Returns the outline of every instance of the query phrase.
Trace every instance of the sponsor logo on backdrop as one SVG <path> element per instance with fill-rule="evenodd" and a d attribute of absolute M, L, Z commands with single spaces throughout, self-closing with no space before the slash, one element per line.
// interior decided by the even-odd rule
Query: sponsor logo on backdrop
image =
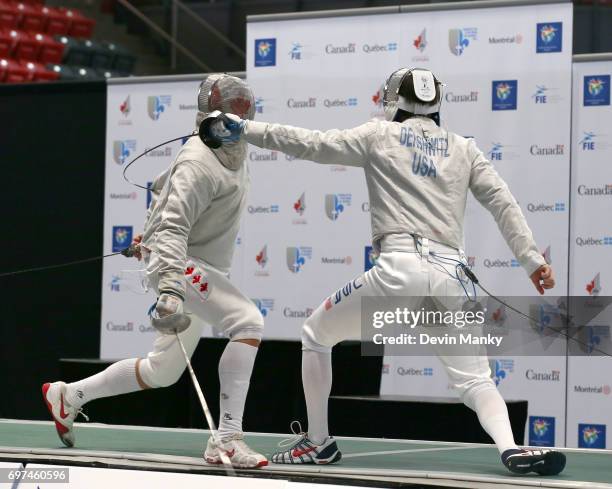
<path fill-rule="evenodd" d="M 303 267 L 306 263 L 306 260 L 311 260 L 312 256 L 312 247 L 306 247 L 300 246 L 298 247 L 287 247 L 286 252 L 286 263 L 288 268 L 291 272 L 296 273 L 300 272 Z"/>
<path fill-rule="evenodd" d="M 472 268 L 476 266 L 476 257 L 474 256 L 468 256 L 467 259 L 467 263 L 470 268 Z"/>
<path fill-rule="evenodd" d="M 587 293 L 591 296 L 595 297 L 599 296 L 600 293 L 602 289 L 600 276 L 600 272 L 599 271 L 591 281 L 587 283 L 585 288 Z"/>
<path fill-rule="evenodd" d="M 255 67 L 261 67 L 276 66 L 276 38 L 268 38 L 266 39 L 255 39 L 255 57 L 254 61 L 255 63 Z"/>
<path fill-rule="evenodd" d="M 472 42 L 477 40 L 477 28 L 449 29 L 448 40 L 448 45 L 451 53 L 457 56 L 461 56 L 470 45 Z"/>
<path fill-rule="evenodd" d="M 147 182 L 146 183 L 146 189 L 147 187 L 146 194 L 146 206 L 147 210 L 149 208 L 153 197 L 151 188 L 153 183 L 154 182 L 149 181 Z"/>
<path fill-rule="evenodd" d="M 379 86 L 375 93 L 371 97 L 372 102 L 376 109 L 370 113 L 371 118 L 375 118 L 384 119 L 383 99 L 384 93 L 384 84 Z"/>
<path fill-rule="evenodd" d="M 511 110 L 517 110 L 518 80 L 501 80 L 492 82 L 492 111 Z"/>
<path fill-rule="evenodd" d="M 549 245 L 541 252 L 543 257 L 544 258 L 546 263 L 550 265 L 552 264 L 552 257 L 551 250 L 551 246 Z"/>
<path fill-rule="evenodd" d="M 136 150 L 136 140 L 117 140 L 113 142 L 113 159 L 118 165 L 123 165 Z"/>
<path fill-rule="evenodd" d="M 358 98 L 354 97 L 343 99 L 324 99 L 324 105 L 326 108 L 351 107 L 356 107 L 358 104 Z"/>
<path fill-rule="evenodd" d="M 342 257 L 321 257 L 321 263 L 325 265 L 351 265 L 353 261 L 352 257 L 350 256 L 346 256 Z"/>
<path fill-rule="evenodd" d="M 389 364 L 383 364 L 382 367 L 382 374 L 389 374 Z"/>
<path fill-rule="evenodd" d="M 578 195 L 583 196 L 612 196 L 612 184 L 608 184 L 595 187 L 589 187 L 585 185 L 579 185 L 577 189 Z"/>
<path fill-rule="evenodd" d="M 118 193 L 112 192 L 108 197 L 112 200 L 136 200 L 137 198 L 137 194 L 136 192 L 124 193 Z"/>
<path fill-rule="evenodd" d="M 563 26 L 561 22 L 552 22 L 548 23 L 538 23 L 536 31 L 536 53 L 545 53 L 562 52 L 562 42 Z"/>
<path fill-rule="evenodd" d="M 255 261 L 257 265 L 255 272 L 255 276 L 266 277 L 270 275 L 267 265 L 269 260 L 268 254 L 267 245 L 264 245 L 262 249 L 257 253 L 255 257 Z"/>
<path fill-rule="evenodd" d="M 578 425 L 578 444 L 579 448 L 589 448 L 606 449 L 606 425 L 600 424 L 584 424 L 582 423 Z"/>
<path fill-rule="evenodd" d="M 428 45 L 426 29 L 423 29 L 417 37 L 413 40 L 412 44 L 414 48 L 419 54 L 412 57 L 412 62 L 429 62 L 430 58 L 426 55 L 424 53 Z"/>
<path fill-rule="evenodd" d="M 529 445 L 534 446 L 551 447 L 555 446 L 555 417 L 533 416 L 529 416 Z"/>
<path fill-rule="evenodd" d="M 121 277 L 117 275 L 114 275 L 111 277 L 111 281 L 109 285 L 111 291 L 114 292 L 120 292 L 121 286 L 120 288 L 121 282 Z"/>
<path fill-rule="evenodd" d="M 297 200 L 293 204 L 293 210 L 298 217 L 294 218 L 292 221 L 293 224 L 299 225 L 303 225 L 307 224 L 307 220 L 303 217 L 306 210 L 306 205 L 305 192 L 303 192 Z"/>
<path fill-rule="evenodd" d="M 586 353 L 590 354 L 594 352 L 599 346 L 601 344 L 602 338 L 608 339 L 609 341 L 610 335 L 610 325 L 596 325 L 594 326 L 587 326 L 587 345 Z M 605 393 L 605 389 L 601 393 Z"/>
<path fill-rule="evenodd" d="M 273 214 L 279 212 L 279 205 L 275 204 L 268 205 L 249 205 L 247 208 L 249 214 Z"/>
<path fill-rule="evenodd" d="M 414 368 L 412 367 L 406 368 L 399 366 L 396 371 L 398 375 L 403 376 L 433 376 L 433 368 L 429 367 L 421 368 Z"/>
<path fill-rule="evenodd" d="M 469 92 L 462 93 L 448 92 L 445 94 L 445 98 L 446 102 L 453 103 L 473 103 L 478 102 L 479 91 L 471 91 Z"/>
<path fill-rule="evenodd" d="M 356 50 L 356 43 L 349 43 L 344 45 L 338 45 L 328 44 L 325 46 L 325 50 L 326 54 L 334 55 L 341 54 L 355 54 Z"/>
<path fill-rule="evenodd" d="M 413 44 L 414 48 L 418 50 L 419 52 L 423 53 L 428 45 L 426 29 L 423 29 L 419 35 L 414 39 Z"/>
<path fill-rule="evenodd" d="M 560 370 L 538 371 L 531 369 L 527 369 L 525 373 L 525 378 L 530 381 L 555 382 L 560 382 Z"/>
<path fill-rule="evenodd" d="M 283 307 L 283 316 L 288 318 L 299 319 L 306 319 L 311 316 L 314 310 L 311 308 L 298 309 L 294 309 L 290 307 Z"/>
<path fill-rule="evenodd" d="M 489 317 L 485 319 L 492 321 L 496 326 L 500 327 L 504 325 L 507 319 L 506 308 L 504 305 L 500 305 L 500 306 L 492 310 Z"/>
<path fill-rule="evenodd" d="M 362 212 L 367 213 L 371 212 L 370 211 L 370 204 L 368 201 L 361 203 L 361 208 Z"/>
<path fill-rule="evenodd" d="M 502 259 L 497 258 L 493 259 L 486 258 L 483 262 L 484 268 L 515 268 L 520 267 L 519 262 L 515 259 L 508 259 L 510 260 Z"/>
<path fill-rule="evenodd" d="M 372 246 L 365 246 L 364 253 L 364 271 L 367 271 L 366 272 L 375 266 L 377 258 L 377 256 Z"/>
<path fill-rule="evenodd" d="M 605 135 L 601 134 L 597 134 L 591 131 L 583 131 L 583 136 L 579 139 L 578 144 L 582 151 L 594 151 L 609 150 L 610 146 Z"/>
<path fill-rule="evenodd" d="M 161 95 L 157 96 L 149 96 L 147 99 L 147 112 L 150 118 L 155 121 L 159 120 L 160 116 L 166 111 L 171 104 L 172 97 L 169 95 Z"/>
<path fill-rule="evenodd" d="M 112 252 L 114 253 L 119 252 L 126 248 L 130 245 L 132 241 L 133 231 L 133 226 L 112 226 Z"/>
<path fill-rule="evenodd" d="M 612 246 L 612 236 L 607 236 L 595 238 L 596 237 L 584 237 L 578 236 L 575 241 L 577 245 L 581 247 L 586 246 Z"/>
<path fill-rule="evenodd" d="M 583 104 L 585 106 L 610 106 L 610 87 L 611 75 L 590 75 L 584 77 L 583 88 L 584 95 Z"/>
<path fill-rule="evenodd" d="M 264 103 L 265 101 L 266 100 L 260 97 L 256 97 L 258 98 L 255 98 L 255 113 L 258 114 L 263 114 L 265 105 Z"/>
<path fill-rule="evenodd" d="M 249 161 L 278 161 L 278 152 L 276 151 L 268 150 L 256 149 L 249 152 Z"/>
<path fill-rule="evenodd" d="M 536 89 L 532 96 L 532 98 L 535 104 L 539 105 L 556 104 L 562 101 L 562 97 L 558 93 L 558 89 L 545 86 L 546 85 L 536 85 Z"/>
<path fill-rule="evenodd" d="M 351 206 L 352 200 L 352 194 L 325 194 L 325 212 L 327 217 L 332 221 L 336 221 L 339 217 L 346 209 L 346 207 Z"/>
<path fill-rule="evenodd" d="M 121 113 L 124 117 L 128 117 L 131 111 L 131 106 L 130 95 L 128 95 L 126 99 L 120 104 L 119 109 Z"/>
<path fill-rule="evenodd" d="M 492 373 L 492 378 L 497 386 L 498 385 L 509 377 L 514 371 L 515 362 L 511 359 L 500 359 L 498 360 L 490 360 L 489 362 Z"/>
<path fill-rule="evenodd" d="M 198 107 L 197 104 L 181 104 L 183 103 L 179 104 L 179 110 L 182 111 L 191 111 L 196 112 L 198 111 Z"/>
<path fill-rule="evenodd" d="M 112 321 L 108 321 L 105 326 L 107 331 L 118 332 L 134 332 L 134 323 L 132 322 L 120 323 L 116 323 Z"/>
<path fill-rule="evenodd" d="M 317 102 L 317 97 L 309 97 L 308 99 L 304 99 L 298 100 L 299 99 L 289 98 L 287 101 L 287 107 L 293 109 L 303 109 L 316 108 Z"/>
<path fill-rule="evenodd" d="M 530 154 L 536 156 L 560 156 L 565 154 L 565 145 L 561 144 L 557 144 L 546 146 L 542 146 L 535 144 L 530 146 Z"/>
<path fill-rule="evenodd" d="M 599 394 L 609 396 L 612 390 L 611 386 L 606 384 L 604 385 L 574 385 L 574 392 L 581 394 Z"/>
<path fill-rule="evenodd" d="M 394 52 L 398 50 L 398 42 L 390 42 L 385 44 L 369 44 L 367 43 L 362 45 L 362 51 L 367 54 L 375 54 L 389 52 Z"/>
<path fill-rule="evenodd" d="M 517 34 L 505 36 L 489 36 L 488 40 L 489 44 L 498 45 L 505 45 L 516 44 L 514 45 L 522 44 L 523 40 L 522 34 L 518 33 Z"/>
<path fill-rule="evenodd" d="M 501 161 L 514 160 L 520 157 L 516 151 L 512 150 L 515 146 L 506 145 L 498 142 L 499 143 L 492 143 L 491 149 L 487 153 L 489 160 L 494 161 Z"/>
<path fill-rule="evenodd" d="M 270 298 L 262 298 L 260 299 L 251 299 L 257 307 L 264 318 L 267 317 L 270 312 L 274 310 L 275 300 Z"/>
<path fill-rule="evenodd" d="M 291 49 L 289 53 L 291 61 L 292 60 L 301 60 L 302 58 L 302 52 L 303 46 L 298 42 L 293 42 L 292 45 Z"/>
<path fill-rule="evenodd" d="M 547 212 L 563 212 L 567 209 L 564 202 L 558 202 L 554 203 L 527 203 L 527 210 L 532 213 Z"/>
<path fill-rule="evenodd" d="M 168 157 L 166 158 L 172 157 L 172 147 L 168 146 L 164 146 L 166 147 L 159 148 L 152 150 L 149 149 L 151 148 L 145 148 L 146 153 L 147 151 L 146 157 L 149 158 L 164 157 Z"/>

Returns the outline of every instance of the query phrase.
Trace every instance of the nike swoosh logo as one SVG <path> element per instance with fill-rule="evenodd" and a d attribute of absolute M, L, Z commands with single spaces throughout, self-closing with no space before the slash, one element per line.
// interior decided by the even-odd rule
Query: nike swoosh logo
<path fill-rule="evenodd" d="M 65 412 L 64 407 L 64 401 L 63 394 L 61 394 L 60 399 L 60 416 L 62 419 L 66 419 L 69 415 L 69 414 Z"/>
<path fill-rule="evenodd" d="M 293 457 L 297 458 L 301 456 L 309 453 L 315 450 L 315 447 L 307 447 L 309 448 L 301 449 L 297 449 L 297 448 L 293 450 L 292 455 Z"/>
<path fill-rule="evenodd" d="M 541 460 L 532 464 L 533 466 L 541 464 L 543 464 L 546 462 L 543 460 Z"/>

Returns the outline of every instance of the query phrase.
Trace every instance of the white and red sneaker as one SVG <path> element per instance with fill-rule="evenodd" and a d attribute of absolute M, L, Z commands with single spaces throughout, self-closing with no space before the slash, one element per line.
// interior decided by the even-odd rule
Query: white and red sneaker
<path fill-rule="evenodd" d="M 244 436 L 240 432 L 216 442 L 214 441 L 212 435 L 208 440 L 207 446 L 204 455 L 205 461 L 210 464 L 222 464 L 221 451 L 226 454 L 234 468 L 249 469 L 262 467 L 268 465 L 268 461 L 266 457 L 250 448 L 244 441 Z"/>
<path fill-rule="evenodd" d="M 81 410 L 74 407 L 67 403 L 65 399 L 66 385 L 64 382 L 55 382 L 53 383 L 45 383 L 42 387 L 42 395 L 53 420 L 55 424 L 58 435 L 63 443 L 68 447 L 73 447 L 75 440 L 73 425 L 75 419 L 78 414 L 81 414 L 88 420 L 87 416 Z"/>

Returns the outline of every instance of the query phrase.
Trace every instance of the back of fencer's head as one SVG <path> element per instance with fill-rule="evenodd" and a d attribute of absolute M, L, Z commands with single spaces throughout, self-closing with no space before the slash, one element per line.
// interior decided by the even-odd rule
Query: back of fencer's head
<path fill-rule="evenodd" d="M 198 127 L 203 119 L 211 112 L 218 110 L 225 113 L 231 113 L 237 115 L 243 119 L 253 119 L 255 112 L 255 101 L 253 93 L 247 83 L 243 80 L 234 76 L 226 74 L 210 74 L 201 82 L 198 93 L 198 111 L 196 119 L 196 127 Z"/>

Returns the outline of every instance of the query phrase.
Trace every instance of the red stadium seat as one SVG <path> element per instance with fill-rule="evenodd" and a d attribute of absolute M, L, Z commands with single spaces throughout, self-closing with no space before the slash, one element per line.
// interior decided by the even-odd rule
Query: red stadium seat
<path fill-rule="evenodd" d="M 8 61 L 6 59 L 0 58 L 0 83 L 4 82 L 6 76 L 7 70 Z"/>
<path fill-rule="evenodd" d="M 81 14 L 78 10 L 70 9 L 65 9 L 65 15 L 71 19 L 70 29 L 68 34 L 73 37 L 88 39 L 92 37 L 93 32 L 95 25 L 95 21 Z"/>
<path fill-rule="evenodd" d="M 42 63 L 61 63 L 64 51 L 64 45 L 60 42 L 57 41 L 47 34 L 37 33 L 30 36 L 38 43 L 40 47 L 38 55 L 38 61 Z"/>
<path fill-rule="evenodd" d="M 23 31 L 11 30 L 10 35 L 16 43 L 15 47 L 13 51 L 13 57 L 22 60 L 36 61 L 38 58 L 40 48 L 40 44 L 29 34 Z"/>
<path fill-rule="evenodd" d="M 17 61 L 8 59 L 1 59 L 0 64 L 4 66 L 5 72 L 4 83 L 19 83 L 28 81 L 29 75 L 28 70 L 22 66 Z"/>
<path fill-rule="evenodd" d="M 28 74 L 28 81 L 53 81 L 59 79 L 60 76 L 59 73 L 49 70 L 43 65 L 39 63 L 22 61 L 21 66 L 27 70 Z"/>
<path fill-rule="evenodd" d="M 5 0 L 0 0 L 0 27 L 3 27 L 11 29 L 16 29 L 19 24 L 21 15 L 19 11 L 16 6 L 12 3 Z"/>
<path fill-rule="evenodd" d="M 0 28 L 0 58 L 8 58 L 12 56 L 13 48 L 14 50 L 15 43 L 14 39 L 10 36 L 10 31 L 6 29 Z"/>
<path fill-rule="evenodd" d="M 71 19 L 68 17 L 60 9 L 44 6 L 41 9 L 41 13 L 47 17 L 47 20 L 45 32 L 51 36 L 60 35 L 68 35 L 71 24 Z"/>
<path fill-rule="evenodd" d="M 20 29 L 25 31 L 44 32 L 46 26 L 47 20 L 46 16 L 41 11 L 41 7 L 31 5 L 21 2 L 16 5 L 21 17 L 19 27 Z"/>

